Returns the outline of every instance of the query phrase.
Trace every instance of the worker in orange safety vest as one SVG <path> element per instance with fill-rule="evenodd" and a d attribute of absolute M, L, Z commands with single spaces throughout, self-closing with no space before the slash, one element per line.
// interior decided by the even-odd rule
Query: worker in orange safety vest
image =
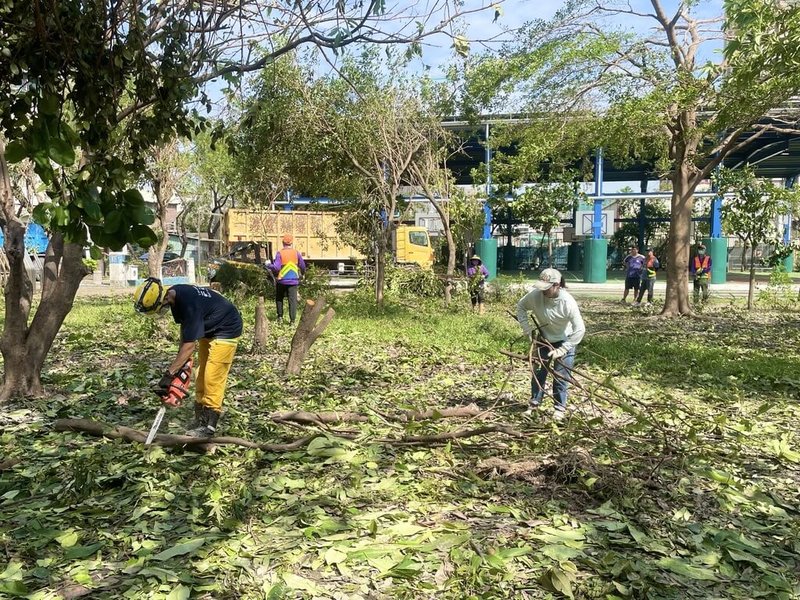
<path fill-rule="evenodd" d="M 710 295 L 709 286 L 711 276 L 712 258 L 706 254 L 706 247 L 702 244 L 697 247 L 697 253 L 690 261 L 689 269 L 694 281 L 693 293 L 695 303 L 699 303 L 701 291 L 703 303 L 707 301 Z"/>
<path fill-rule="evenodd" d="M 282 237 L 283 248 L 276 255 L 271 268 L 276 277 L 276 300 L 277 318 L 279 323 L 283 323 L 283 300 L 288 296 L 289 308 L 289 324 L 294 324 L 296 317 L 298 298 L 298 288 L 302 275 L 306 269 L 306 265 L 299 251 L 292 248 L 293 236 L 287 234 Z"/>

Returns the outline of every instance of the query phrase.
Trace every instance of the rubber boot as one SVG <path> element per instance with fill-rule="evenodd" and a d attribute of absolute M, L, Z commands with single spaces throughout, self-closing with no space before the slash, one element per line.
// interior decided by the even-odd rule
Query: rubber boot
<path fill-rule="evenodd" d="M 478 306 L 478 311 L 479 315 L 484 315 L 485 311 L 485 308 L 484 303 L 479 303 Z"/>
<path fill-rule="evenodd" d="M 188 435 L 191 430 L 197 429 L 206 425 L 205 414 L 203 405 L 195 402 L 194 407 L 194 416 L 187 427 L 187 431 L 186 434 Z"/>
<path fill-rule="evenodd" d="M 201 411 L 200 420 L 198 426 L 191 430 L 186 432 L 186 435 L 190 437 L 212 437 L 215 432 L 220 413 L 207 406 L 201 406 Z"/>

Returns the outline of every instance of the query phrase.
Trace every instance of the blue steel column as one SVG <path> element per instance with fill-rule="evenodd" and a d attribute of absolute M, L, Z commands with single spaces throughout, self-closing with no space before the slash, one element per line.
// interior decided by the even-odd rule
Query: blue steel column
<path fill-rule="evenodd" d="M 602 198 L 603 160 L 603 152 L 602 148 L 598 148 L 596 152 L 595 177 L 595 198 L 593 206 L 592 231 L 592 239 L 602 239 L 602 210 L 603 202 Z"/>
<path fill-rule="evenodd" d="M 584 242 L 585 249 L 584 254 L 584 281 L 588 283 L 605 283 L 607 276 L 607 254 L 608 240 L 603 237 L 602 227 L 603 205 L 603 153 L 602 148 L 597 148 L 595 158 L 595 196 L 593 204 L 592 229 L 592 236 Z"/>

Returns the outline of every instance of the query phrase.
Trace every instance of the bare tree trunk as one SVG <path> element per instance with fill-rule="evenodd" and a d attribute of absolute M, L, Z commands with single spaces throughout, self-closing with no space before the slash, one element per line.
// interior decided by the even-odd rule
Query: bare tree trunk
<path fill-rule="evenodd" d="M 377 306 L 382 306 L 384 299 L 386 251 L 385 240 L 381 239 L 376 253 L 375 278 L 375 298 Z"/>
<path fill-rule="evenodd" d="M 752 310 L 753 306 L 754 289 L 755 279 L 755 272 L 756 268 L 755 261 L 756 244 L 752 244 L 751 247 L 750 263 L 749 276 L 749 280 L 748 295 L 747 306 L 748 310 Z"/>
<path fill-rule="evenodd" d="M 156 222 L 160 235 L 159 241 L 154 245 L 150 247 L 148 254 L 148 272 L 151 277 L 161 278 L 161 271 L 163 263 L 163 258 L 169 243 L 169 235 L 166 228 L 166 223 L 167 203 L 169 199 L 164 197 L 165 193 L 165 189 L 172 190 L 169 185 L 164 186 L 159 178 L 155 178 L 153 182 L 154 193 L 156 198 Z"/>
<path fill-rule="evenodd" d="M 688 164 L 681 162 L 673 175 L 673 189 L 671 201 L 670 235 L 667 250 L 667 286 L 665 298 L 665 304 L 661 314 L 667 316 L 688 315 L 693 313 L 689 302 L 688 281 L 688 273 L 691 221 L 692 210 L 694 201 L 693 193 L 696 186 L 691 177 Z"/>
<path fill-rule="evenodd" d="M 448 249 L 448 260 L 444 293 L 444 298 L 445 304 L 449 304 L 451 300 L 456 258 L 456 248 L 449 217 L 449 210 L 446 211 L 434 197 L 432 193 L 427 189 L 423 188 L 428 199 L 431 203 L 438 214 L 442 222 Z"/>
<path fill-rule="evenodd" d="M 452 296 L 453 280 L 455 270 L 456 256 L 456 248 L 448 218 L 447 220 L 443 222 L 446 240 L 448 247 L 448 260 L 444 293 L 444 298 L 445 304 L 449 304 Z"/>
<path fill-rule="evenodd" d="M 268 335 L 268 324 L 265 313 L 265 302 L 263 296 L 259 296 L 255 314 L 254 348 L 257 350 L 263 350 L 266 348 Z"/>
<path fill-rule="evenodd" d="M 319 317 L 326 305 L 324 298 L 318 298 L 314 300 L 307 300 L 298 325 L 292 340 L 290 353 L 285 370 L 286 374 L 293 375 L 299 374 L 306 355 L 311 346 L 327 327 L 335 314 L 334 308 L 329 308 L 324 316 L 320 320 Z"/>
<path fill-rule="evenodd" d="M 746 241 L 743 241 L 743 245 L 741 259 L 741 270 L 746 272 L 747 268 L 747 255 L 748 245 Z"/>

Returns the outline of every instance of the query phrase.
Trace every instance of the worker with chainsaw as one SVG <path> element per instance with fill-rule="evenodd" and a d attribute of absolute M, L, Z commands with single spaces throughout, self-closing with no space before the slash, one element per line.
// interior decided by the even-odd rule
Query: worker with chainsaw
<path fill-rule="evenodd" d="M 481 258 L 477 255 L 473 255 L 469 261 L 469 265 L 467 269 L 468 287 L 471 299 L 473 313 L 477 307 L 479 314 L 484 314 L 484 290 L 485 282 L 489 274 L 487 269 L 483 266 Z"/>
<path fill-rule="evenodd" d="M 284 312 L 283 305 L 284 298 L 288 298 L 289 310 L 289 323 L 294 324 L 296 318 L 298 299 L 298 288 L 302 275 L 306 271 L 306 266 L 301 254 L 292 247 L 293 236 L 287 234 L 282 237 L 282 248 L 276 255 L 271 268 L 276 277 L 276 301 L 277 319 L 279 323 L 283 323 L 283 316 Z"/>
<path fill-rule="evenodd" d="M 566 415 L 568 385 L 571 379 L 571 370 L 574 364 L 576 348 L 585 335 L 585 325 L 577 303 L 571 294 L 567 293 L 565 282 L 560 272 L 552 267 L 542 271 L 532 290 L 517 303 L 517 318 L 522 329 L 533 345 L 534 372 L 532 376 L 530 402 L 526 414 L 531 414 L 542 407 L 548 371 L 553 375 L 552 385 L 555 402 L 554 420 L 563 420 Z M 533 324 L 529 321 L 528 314 L 532 312 Z"/>
<path fill-rule="evenodd" d="M 697 248 L 696 254 L 690 261 L 689 269 L 693 280 L 693 295 L 695 304 L 699 303 L 701 292 L 703 302 L 706 302 L 710 296 L 709 285 L 711 274 L 712 262 L 711 257 L 706 254 L 706 247 L 701 243 Z"/>
<path fill-rule="evenodd" d="M 177 406 L 187 393 L 195 348 L 198 352 L 194 420 L 186 434 L 193 437 L 210 437 L 215 434 L 221 412 L 228 376 L 242 330 L 242 318 L 237 308 L 219 293 L 209 288 L 182 284 L 165 287 L 159 279 L 149 277 L 135 290 L 135 311 L 147 314 L 160 314 L 169 309 L 175 322 L 180 325 L 180 345 L 177 355 L 164 373 L 157 385 L 156 392 L 168 405 Z"/>

